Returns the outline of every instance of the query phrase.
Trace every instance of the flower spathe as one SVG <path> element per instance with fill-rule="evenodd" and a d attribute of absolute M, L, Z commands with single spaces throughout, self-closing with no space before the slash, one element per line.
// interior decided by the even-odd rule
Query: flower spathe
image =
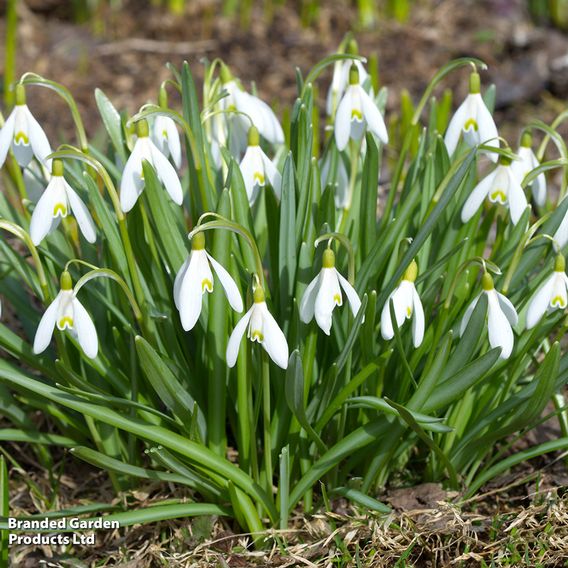
<path fill-rule="evenodd" d="M 359 83 L 359 73 L 356 65 L 351 65 L 350 72 L 350 83 L 337 109 L 335 120 L 335 138 L 337 146 L 340 151 L 346 148 L 350 138 L 359 141 L 367 129 L 378 137 L 383 144 L 388 144 L 388 135 L 385 123 L 381 113 L 373 100 L 364 90 Z"/>
<path fill-rule="evenodd" d="M 523 135 L 517 154 L 519 160 L 514 160 L 511 166 L 513 171 L 517 177 L 520 184 L 528 174 L 541 164 L 538 160 L 531 147 L 532 143 L 532 135 L 526 131 Z M 531 190 L 536 204 L 542 207 L 546 201 L 546 197 L 547 187 L 545 174 L 541 172 L 531 184 Z"/>
<path fill-rule="evenodd" d="M 335 268 L 335 255 L 332 249 L 327 248 L 323 253 L 322 268 L 317 276 L 310 282 L 305 291 L 300 304 L 299 313 L 301 321 L 308 323 L 315 317 L 318 326 L 329 336 L 332 325 L 332 314 L 335 307 L 343 305 L 342 289 L 344 291 L 354 316 L 356 316 L 361 306 L 361 302 L 354 288 Z"/>
<path fill-rule="evenodd" d="M 243 303 L 237 285 L 226 269 L 215 260 L 205 249 L 205 239 L 203 233 L 199 232 L 194 235 L 192 242 L 192 251 L 178 272 L 174 284 L 174 302 L 180 314 L 182 326 L 185 331 L 191 330 L 197 322 L 201 313 L 203 294 L 213 292 L 213 273 L 214 271 L 232 308 L 239 313 L 243 311 Z"/>
<path fill-rule="evenodd" d="M 88 242 L 92 243 L 96 242 L 96 230 L 94 222 L 85 204 L 67 182 L 63 176 L 63 163 L 59 160 L 54 160 L 52 164 L 52 176 L 50 181 L 37 203 L 32 215 L 30 223 L 30 235 L 35 246 L 39 245 L 46 236 L 57 227 L 61 219 L 66 217 L 70 214 L 74 215 L 78 225 L 83 235 Z"/>
<path fill-rule="evenodd" d="M 176 204 L 181 205 L 183 200 L 182 188 L 178 175 L 166 156 L 161 153 L 149 136 L 149 129 L 146 120 L 141 120 L 136 123 L 138 137 L 131 154 L 126 163 L 122 176 L 120 187 L 120 202 L 122 211 L 126 213 L 132 209 L 144 189 L 143 164 L 144 160 L 148 161 L 155 171 L 158 178 L 165 188 L 171 198 Z"/>
<path fill-rule="evenodd" d="M 526 319 L 526 328 L 530 329 L 536 326 L 545 313 L 550 313 L 558 309 L 565 309 L 568 304 L 568 278 L 565 272 L 565 259 L 560 253 L 556 258 L 553 272 L 538 289 L 529 302 Z"/>
<path fill-rule="evenodd" d="M 274 318 L 269 311 L 265 301 L 264 289 L 258 285 L 254 291 L 254 302 L 252 306 L 240 320 L 235 327 L 230 337 L 227 345 L 226 358 L 228 366 L 233 367 L 236 362 L 241 341 L 246 332 L 249 339 L 253 342 L 258 342 L 265 350 L 274 363 L 285 370 L 288 366 L 289 350 L 286 338 Z"/>
<path fill-rule="evenodd" d="M 67 330 L 75 337 L 86 356 L 90 358 L 96 358 L 98 351 L 98 340 L 95 327 L 88 313 L 73 292 L 70 274 L 65 271 L 61 277 L 61 290 L 42 316 L 35 335 L 33 349 L 35 354 L 41 353 L 49 346 L 55 326 L 61 331 Z"/>
<path fill-rule="evenodd" d="M 281 193 L 281 175 L 272 161 L 265 154 L 259 144 L 259 132 L 254 126 L 249 129 L 248 138 L 248 147 L 240 163 L 240 168 L 245 186 L 250 205 L 253 205 L 258 197 L 261 188 L 265 187 L 267 181 L 270 183 L 278 200 L 280 199 Z"/>
<path fill-rule="evenodd" d="M 518 223 L 528 204 L 525 195 L 518 178 L 514 172 L 511 165 L 511 159 L 501 155 L 498 166 L 477 184 L 465 202 L 461 214 L 461 218 L 464 223 L 470 220 L 478 210 L 486 198 L 492 203 L 497 203 L 506 206 L 509 210 L 511 219 L 514 224 Z"/>
<path fill-rule="evenodd" d="M 47 156 L 51 153 L 51 147 L 44 131 L 30 111 L 26 103 L 24 86 L 19 83 L 16 87 L 16 104 L 14 108 L 0 131 L 0 168 L 4 163 L 10 147 L 19 165 L 24 167 L 28 165 L 34 156 L 44 165 L 49 168 L 52 160 L 47 160 Z"/>
<path fill-rule="evenodd" d="M 482 293 L 476 297 L 467 308 L 461 323 L 460 332 L 460 337 L 464 333 L 474 309 L 482 294 L 486 295 L 488 303 L 487 312 L 488 338 L 491 348 L 501 348 L 500 359 L 508 359 L 512 352 L 514 344 L 514 336 L 512 327 L 516 325 L 518 321 L 518 316 L 516 310 L 511 302 L 502 294 L 495 290 L 492 277 L 489 273 L 485 272 L 482 278 Z"/>
<path fill-rule="evenodd" d="M 470 92 L 456 111 L 449 123 L 444 139 L 448 154 L 452 156 L 462 135 L 465 142 L 471 147 L 482 143 L 494 147 L 499 147 L 498 132 L 495 122 L 480 93 L 480 76 L 475 72 L 470 75 Z M 493 153 L 489 153 L 490 160 L 497 161 L 497 156 Z"/>
<path fill-rule="evenodd" d="M 155 145 L 162 154 L 166 157 L 171 156 L 175 165 L 178 169 L 181 167 L 182 159 L 180 137 L 177 129 L 174 120 L 168 116 L 157 115 L 152 126 L 152 139 Z"/>
<path fill-rule="evenodd" d="M 425 320 L 423 307 L 415 286 L 415 282 L 418 271 L 417 263 L 413 260 L 406 270 L 401 282 L 389 296 L 383 307 L 381 314 L 381 334 L 384 340 L 391 340 L 394 336 L 394 328 L 391 316 L 390 305 L 392 301 L 397 326 L 399 329 L 407 319 L 412 319 L 412 334 L 414 347 L 419 347 L 423 340 L 425 328 Z"/>

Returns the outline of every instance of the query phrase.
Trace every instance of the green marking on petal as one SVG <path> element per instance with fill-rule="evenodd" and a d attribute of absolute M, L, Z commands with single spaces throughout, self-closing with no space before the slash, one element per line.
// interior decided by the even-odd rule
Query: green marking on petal
<path fill-rule="evenodd" d="M 262 332 L 258 330 L 254 330 L 251 334 L 251 339 L 254 343 L 254 341 L 259 341 L 257 342 L 262 343 L 264 339 L 264 336 Z"/>
<path fill-rule="evenodd" d="M 340 295 L 340 294 L 335 293 L 337 294 L 334 294 L 333 299 L 336 305 L 341 305 L 342 303 L 342 299 Z"/>
<path fill-rule="evenodd" d="M 53 217 L 58 217 L 56 216 L 61 215 L 61 217 L 66 217 L 67 213 L 67 208 L 65 204 L 63 203 L 56 203 L 53 210 Z"/>
<path fill-rule="evenodd" d="M 58 327 L 61 331 L 67 328 L 73 328 L 74 323 L 72 318 L 68 316 L 63 316 L 58 322 Z"/>
<path fill-rule="evenodd" d="M 363 120 L 363 116 L 362 112 L 356 109 L 352 109 L 351 114 L 351 118 L 352 120 L 355 119 L 358 121 L 362 121 Z"/>
<path fill-rule="evenodd" d="M 265 185 L 265 177 L 262 173 L 258 172 L 255 172 L 252 179 L 260 185 Z"/>
<path fill-rule="evenodd" d="M 162 134 L 163 137 L 167 139 L 168 137 L 167 130 L 165 129 L 163 129 Z"/>
<path fill-rule="evenodd" d="M 495 202 L 497 202 L 501 204 L 505 204 L 507 201 L 507 197 L 505 193 L 505 192 L 500 189 L 496 189 L 496 190 L 490 193 L 489 197 L 490 201 Z"/>
<path fill-rule="evenodd" d="M 14 141 L 17 145 L 21 141 L 22 144 L 29 145 L 29 139 L 27 135 L 22 131 L 18 131 L 14 136 Z"/>
<path fill-rule="evenodd" d="M 551 302 L 551 306 L 557 308 L 564 308 L 566 307 L 566 303 L 565 299 L 561 296 L 556 296 L 552 298 Z"/>
<path fill-rule="evenodd" d="M 412 314 L 412 309 L 409 305 L 406 309 L 407 318 L 410 318 Z"/>
<path fill-rule="evenodd" d="M 463 129 L 467 131 L 471 129 L 471 127 L 474 131 L 478 131 L 478 125 L 475 119 L 471 118 L 465 122 Z"/>
<path fill-rule="evenodd" d="M 205 278 L 206 279 L 203 279 L 201 284 L 202 286 L 202 292 L 205 292 L 206 289 L 210 294 L 212 292 L 213 288 L 213 284 L 209 279 Z"/>

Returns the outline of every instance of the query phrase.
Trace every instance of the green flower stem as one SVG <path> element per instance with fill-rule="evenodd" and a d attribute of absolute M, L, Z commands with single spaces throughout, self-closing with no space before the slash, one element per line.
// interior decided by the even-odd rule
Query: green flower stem
<path fill-rule="evenodd" d="M 69 90 L 64 86 L 54 81 L 48 80 L 37 74 L 29 72 L 23 75 L 20 80 L 20 84 L 29 85 L 42 86 L 53 90 L 65 100 L 69 107 L 75 126 L 79 145 L 83 154 L 89 154 L 88 142 L 83 122 L 74 99 Z"/>
<path fill-rule="evenodd" d="M 128 230 L 125 216 L 121 209 L 119 197 L 113 182 L 108 173 L 101 163 L 97 160 L 90 156 L 85 155 L 72 146 L 64 145 L 48 157 L 52 159 L 77 159 L 86 163 L 95 170 L 102 180 L 111 200 L 119 225 L 119 230 L 123 244 L 135 295 L 139 304 L 144 307 L 146 303 L 146 299 L 143 292 L 131 242 Z"/>
<path fill-rule="evenodd" d="M 358 174 L 358 167 L 363 137 L 360 142 L 350 141 L 350 177 L 349 181 L 347 203 L 342 212 L 342 215 L 338 232 L 345 234 L 346 230 L 352 203 L 353 195 Z"/>
<path fill-rule="evenodd" d="M 33 259 L 42 293 L 42 300 L 46 306 L 51 300 L 47 278 L 36 247 L 27 232 L 19 226 L 12 222 L 4 219 L 0 219 L 0 229 L 6 230 L 21 240 L 28 248 Z"/>
<path fill-rule="evenodd" d="M 268 356 L 264 348 L 261 352 L 262 397 L 263 401 L 263 414 L 264 436 L 264 472 L 267 494 L 272 496 L 273 492 L 272 440 L 271 435 L 271 411 L 270 388 L 270 370 Z"/>

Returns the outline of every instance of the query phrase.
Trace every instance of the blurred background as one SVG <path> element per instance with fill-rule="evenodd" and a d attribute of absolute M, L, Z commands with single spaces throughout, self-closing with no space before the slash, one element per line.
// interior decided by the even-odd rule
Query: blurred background
<path fill-rule="evenodd" d="M 359 43 L 361 55 L 378 57 L 379 81 L 389 89 L 387 116 L 396 118 L 404 88 L 415 101 L 437 69 L 451 59 L 464 55 L 475 55 L 488 63 L 489 71 L 482 76 L 485 84 L 495 83 L 497 118 L 505 136 L 516 146 L 518 131 L 529 116 L 549 120 L 564 108 L 568 90 L 568 0 L 343 0 L 0 0 L 0 38 L 6 38 L 6 17 L 18 17 L 16 76 L 30 70 L 66 85 L 75 96 L 91 137 L 100 130 L 93 93 L 95 87 L 101 87 L 119 109 L 134 113 L 141 104 L 156 99 L 159 83 L 170 74 L 164 65 L 169 61 L 178 64 L 187 58 L 198 80 L 202 75 L 201 60 L 222 57 L 248 86 L 253 80 L 261 96 L 279 111 L 294 100 L 296 89 L 294 74 L 297 65 L 305 74 L 318 60 L 335 51 L 345 33 L 352 30 Z M 73 126 L 63 101 L 42 89 L 29 89 L 28 99 L 34 113 L 53 135 L 64 139 Z M 451 75 L 444 86 L 455 88 L 458 99 L 467 91 L 467 69 Z M 331 72 L 321 80 L 319 94 L 322 104 Z M 1 41 L 0 73 L 4 74 L 5 43 Z"/>

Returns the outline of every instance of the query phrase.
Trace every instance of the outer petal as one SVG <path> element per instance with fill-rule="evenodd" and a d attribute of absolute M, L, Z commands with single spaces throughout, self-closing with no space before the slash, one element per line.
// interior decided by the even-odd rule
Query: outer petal
<path fill-rule="evenodd" d="M 197 322 L 201 313 L 203 292 L 202 285 L 204 267 L 204 263 L 207 263 L 207 258 L 203 250 L 203 255 L 197 254 L 194 250 L 191 255 L 191 261 L 181 285 L 179 292 L 179 309 L 182 326 L 185 331 L 191 330 Z"/>
<path fill-rule="evenodd" d="M 305 290 L 299 307 L 299 315 L 302 322 L 307 324 L 313 319 L 315 310 L 315 303 L 319 288 L 319 284 L 321 280 L 321 271 L 309 284 Z"/>
<path fill-rule="evenodd" d="M 49 233 L 52 227 L 53 215 L 53 211 L 57 194 L 56 188 L 54 184 L 62 182 L 61 178 L 53 177 L 36 205 L 31 217 L 30 226 L 30 235 L 33 243 L 37 246 Z"/>
<path fill-rule="evenodd" d="M 289 350 L 286 338 L 272 315 L 265 304 L 262 307 L 264 338 L 262 344 L 264 348 L 272 360 L 281 368 L 286 369 L 288 365 L 289 354 Z"/>
<path fill-rule="evenodd" d="M 144 146 L 143 139 L 138 139 L 129 158 L 126 163 L 122 176 L 120 187 L 120 196 L 121 208 L 125 213 L 131 210 L 135 204 L 144 187 L 144 181 L 142 177 L 142 160 L 149 157 L 144 155 Z"/>
<path fill-rule="evenodd" d="M 412 327 L 413 343 L 415 348 L 419 347 L 423 341 L 425 326 L 425 320 L 423 308 L 420 298 L 415 288 L 413 290 L 413 316 Z"/>
<path fill-rule="evenodd" d="M 494 120 L 483 100 L 481 94 L 474 95 L 477 100 L 477 119 L 479 130 L 479 137 L 481 143 L 489 146 L 498 148 L 500 145 L 497 128 Z M 487 155 L 493 162 L 497 162 L 498 156 L 492 152 Z"/>
<path fill-rule="evenodd" d="M 565 215 L 553 237 L 557 242 L 562 249 L 568 242 L 568 210 Z"/>
<path fill-rule="evenodd" d="M 276 167 L 272 161 L 261 151 L 261 156 L 265 174 L 274 190 L 276 196 L 280 201 L 281 197 L 281 186 L 282 178 Z"/>
<path fill-rule="evenodd" d="M 361 305 L 361 301 L 359 298 L 357 293 L 351 284 L 336 270 L 336 273 L 340 284 L 343 289 L 344 290 L 351 308 L 353 315 L 356 316 L 359 310 Z"/>
<path fill-rule="evenodd" d="M 499 303 L 500 309 L 502 310 L 512 327 L 518 324 L 518 315 L 516 310 L 514 306 L 507 297 L 500 293 L 496 292 Z"/>
<path fill-rule="evenodd" d="M 257 147 L 247 147 L 246 151 L 240 163 L 240 168 L 250 204 L 252 202 L 253 190 L 255 185 L 254 176 L 255 172 L 258 168 L 255 149 Z"/>
<path fill-rule="evenodd" d="M 73 298 L 72 302 L 74 315 L 74 327 L 76 331 L 79 344 L 87 357 L 92 359 L 96 357 L 98 352 L 98 339 L 96 329 L 90 316 L 83 306 L 77 298 Z"/>
<path fill-rule="evenodd" d="M 492 291 L 487 293 L 488 299 L 488 334 L 491 347 L 501 347 L 502 350 L 499 358 L 507 359 L 511 354 L 514 344 L 514 337 L 512 329 L 506 316 L 501 310 L 496 292 Z"/>
<path fill-rule="evenodd" d="M 51 165 L 51 160 L 46 160 L 46 158 L 51 152 L 51 147 L 44 131 L 27 107 L 26 110 L 29 138 L 31 147 L 36 158 L 50 169 Z"/>
<path fill-rule="evenodd" d="M 169 161 L 158 149 L 151 141 L 149 141 L 152 160 L 157 176 L 164 185 L 166 190 L 172 199 L 176 204 L 181 205 L 183 201 L 183 194 L 180 180 L 175 170 Z"/>
<path fill-rule="evenodd" d="M 466 223 L 468 221 L 473 217 L 483 202 L 490 190 L 496 175 L 498 173 L 498 169 L 496 169 L 481 180 L 473 190 L 465 202 L 462 211 L 461 216 L 462 222 Z"/>
<path fill-rule="evenodd" d="M 180 309 L 179 298 L 181 287 L 187 271 L 191 261 L 191 253 L 186 259 L 178 271 L 175 278 L 173 292 L 174 302 L 178 310 Z"/>
<path fill-rule="evenodd" d="M 452 156 L 457 146 L 465 123 L 469 117 L 468 112 L 470 107 L 468 99 L 467 97 L 458 108 L 450 121 L 445 134 L 444 141 L 449 155 Z"/>
<path fill-rule="evenodd" d="M 15 114 L 15 110 L 13 110 L 0 131 L 0 167 L 2 167 L 4 163 L 11 144 L 13 139 L 14 134 Z"/>
<path fill-rule="evenodd" d="M 239 321 L 232 332 L 227 345 L 226 354 L 227 365 L 234 368 L 237 358 L 240 344 L 244 335 L 252 315 L 252 313 L 256 306 L 256 304 L 254 304 Z"/>
<path fill-rule="evenodd" d="M 539 288 L 530 300 L 528 307 L 526 319 L 526 325 L 527 329 L 530 329 L 537 325 L 549 306 L 554 285 L 554 272 Z"/>
<path fill-rule="evenodd" d="M 207 252 L 207 257 L 213 268 L 224 290 L 230 305 L 237 312 L 242 312 L 243 308 L 243 302 L 240 293 L 236 284 L 232 277 L 227 270 L 210 255 Z"/>
<path fill-rule="evenodd" d="M 508 200 L 510 213 L 513 224 L 517 224 L 528 205 L 524 192 L 513 171 L 509 167 L 508 176 L 509 183 L 508 194 Z"/>
<path fill-rule="evenodd" d="M 472 314 L 479 300 L 480 296 L 479 294 L 469 305 L 466 310 L 462 319 L 460 326 L 460 337 L 464 334 Z"/>
<path fill-rule="evenodd" d="M 64 179 L 63 181 L 70 208 L 77 221 L 79 227 L 85 238 L 88 242 L 93 243 L 96 241 L 96 228 L 93 220 L 86 206 L 76 193 Z"/>
<path fill-rule="evenodd" d="M 40 321 L 34 338 L 33 351 L 36 354 L 43 352 L 48 346 L 51 340 L 56 322 L 58 313 L 61 296 L 61 291 L 59 293 L 44 313 Z"/>
<path fill-rule="evenodd" d="M 316 321 L 319 327 L 329 336 L 332 324 L 332 314 L 336 305 L 342 305 L 342 297 L 336 270 L 333 268 L 323 268 L 321 271 L 321 279 L 317 295 L 315 299 L 314 311 Z"/>
<path fill-rule="evenodd" d="M 174 163 L 178 169 L 181 167 L 182 159 L 181 147 L 179 134 L 175 124 L 173 120 L 168 117 L 163 117 L 167 119 L 165 125 L 167 133 L 167 144 Z"/>
<path fill-rule="evenodd" d="M 405 296 L 405 290 L 399 285 L 390 295 L 384 305 L 381 314 L 381 335 L 386 340 L 391 340 L 394 336 L 394 329 L 390 312 L 390 301 L 392 300 L 397 323 L 397 327 L 401 327 L 406 318 L 405 308 L 407 303 Z"/>
<path fill-rule="evenodd" d="M 361 101 L 364 117 L 367 123 L 368 129 L 376 135 L 384 145 L 388 143 L 388 135 L 385 123 L 381 113 L 374 102 L 368 94 L 364 91 L 362 87 L 359 87 L 359 94 Z"/>
<path fill-rule="evenodd" d="M 335 125 L 334 129 L 335 133 L 335 138 L 337 147 L 340 151 L 344 150 L 348 143 L 351 131 L 351 121 L 352 101 L 351 99 L 352 89 L 348 87 L 337 109 L 335 120 Z"/>

